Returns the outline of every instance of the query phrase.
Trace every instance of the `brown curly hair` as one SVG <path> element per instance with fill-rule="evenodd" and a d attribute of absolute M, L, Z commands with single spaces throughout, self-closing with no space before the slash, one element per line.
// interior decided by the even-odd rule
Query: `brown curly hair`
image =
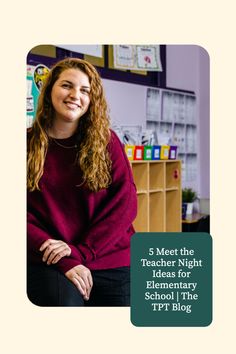
<path fill-rule="evenodd" d="M 110 121 L 108 111 L 101 79 L 95 67 L 88 62 L 78 58 L 67 58 L 55 64 L 50 71 L 45 82 L 39 97 L 36 117 L 29 134 L 27 161 L 27 186 L 29 191 L 40 190 L 39 186 L 39 182 L 44 170 L 44 163 L 48 148 L 50 138 L 47 133 L 48 129 L 52 126 L 54 111 L 51 100 L 51 92 L 54 84 L 64 70 L 71 69 L 78 69 L 88 76 L 90 84 L 90 104 L 88 110 L 79 120 L 77 132 L 78 144 L 78 151 L 76 161 L 79 165 L 83 174 L 83 179 L 89 189 L 95 192 L 103 188 L 107 188 L 111 182 L 111 160 L 107 148 L 110 138 Z"/>

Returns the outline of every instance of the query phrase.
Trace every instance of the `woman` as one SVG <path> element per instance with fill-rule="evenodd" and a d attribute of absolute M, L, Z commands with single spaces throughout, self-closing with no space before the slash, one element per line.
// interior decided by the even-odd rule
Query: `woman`
<path fill-rule="evenodd" d="M 130 238 L 134 232 L 132 223 L 136 216 L 137 208 L 136 191 L 130 167 L 122 146 L 117 136 L 109 128 L 109 119 L 101 80 L 96 70 L 90 63 L 81 59 L 68 58 L 57 63 L 51 70 L 40 94 L 36 118 L 32 127 L 28 133 L 27 180 L 28 195 L 27 208 L 28 261 L 27 268 L 27 291 L 29 299 L 38 306 L 129 306 L 129 288 Z"/>

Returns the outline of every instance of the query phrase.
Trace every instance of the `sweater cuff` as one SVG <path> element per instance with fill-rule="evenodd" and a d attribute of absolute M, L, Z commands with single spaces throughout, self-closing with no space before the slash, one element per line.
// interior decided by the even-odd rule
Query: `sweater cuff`
<path fill-rule="evenodd" d="M 72 258 L 63 257 L 56 265 L 59 271 L 60 271 L 65 274 L 68 271 L 76 266 L 80 265 L 82 263 L 77 260 Z"/>
<path fill-rule="evenodd" d="M 86 263 L 91 261 L 95 259 L 95 255 L 92 249 L 91 249 L 84 244 L 82 246 L 81 243 L 78 247 L 72 246 L 74 245 L 68 244 L 71 249 L 71 254 L 69 257 L 65 257 L 61 258 L 57 264 L 58 269 L 63 273 L 65 273 L 69 270 L 78 265 Z"/>
<path fill-rule="evenodd" d="M 81 264 L 85 264 L 85 263 L 93 261 L 96 257 L 96 255 L 92 247 L 89 247 L 89 245 L 85 243 L 81 244 L 77 245 L 79 246 L 74 246 L 70 244 L 69 245 L 70 249 L 71 247 L 71 253 L 70 257 L 74 259 L 80 260 Z"/>
<path fill-rule="evenodd" d="M 78 265 L 83 264 L 82 256 L 75 246 L 69 244 L 69 246 L 71 249 L 71 253 L 69 257 L 64 257 L 59 260 L 57 264 L 58 269 L 63 273 L 65 273 L 69 270 Z"/>

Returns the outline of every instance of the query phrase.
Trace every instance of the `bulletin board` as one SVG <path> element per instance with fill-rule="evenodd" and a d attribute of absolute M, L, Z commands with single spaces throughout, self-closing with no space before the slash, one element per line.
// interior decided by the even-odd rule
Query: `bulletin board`
<path fill-rule="evenodd" d="M 160 45 L 160 54 L 162 65 L 162 72 L 158 72 L 136 71 L 127 70 L 115 69 L 112 63 L 113 61 L 113 45 L 103 45 L 103 54 L 102 58 L 92 56 L 75 52 L 62 48 L 54 46 L 45 45 L 41 45 L 34 48 L 28 53 L 27 60 L 27 64 L 32 65 L 37 65 L 42 63 L 49 67 L 59 60 L 68 57 L 76 57 L 81 58 L 87 60 L 93 64 L 97 69 L 102 78 L 112 80 L 125 82 L 148 86 L 155 87 L 166 87 L 166 45 Z"/>
<path fill-rule="evenodd" d="M 117 81 L 125 82 L 152 87 L 160 87 L 164 88 L 166 85 L 166 45 L 160 45 L 160 53 L 163 70 L 161 72 L 139 71 L 116 69 L 113 64 L 113 45 L 102 45 L 102 57 L 97 57 L 89 55 L 71 51 L 70 50 L 52 45 L 40 45 L 31 49 L 27 56 L 27 82 L 29 89 L 27 92 L 27 127 L 31 126 L 31 125 L 36 113 L 36 109 L 39 91 L 33 79 L 34 70 L 39 66 L 45 67 L 49 69 L 58 61 L 68 57 L 75 57 L 87 60 L 88 61 L 95 66 L 101 77 L 107 79 Z"/>

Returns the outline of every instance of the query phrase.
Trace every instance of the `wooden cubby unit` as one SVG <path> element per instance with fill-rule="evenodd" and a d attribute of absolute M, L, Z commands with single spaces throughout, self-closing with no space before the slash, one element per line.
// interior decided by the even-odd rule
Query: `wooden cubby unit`
<path fill-rule="evenodd" d="M 149 231 L 152 232 L 162 232 L 164 229 L 164 211 L 163 207 L 164 203 L 164 192 L 150 192 L 149 197 Z"/>
<path fill-rule="evenodd" d="M 148 228 L 148 224 L 149 222 L 148 217 L 148 213 L 147 209 L 148 205 L 148 197 L 147 193 L 139 193 L 137 194 L 138 204 L 138 213 L 135 222 L 135 228 L 141 232 L 145 232 Z"/>
<path fill-rule="evenodd" d="M 181 161 L 177 160 L 153 160 L 151 161 L 130 161 L 137 190 L 138 206 L 138 214 L 134 223 L 135 230 L 138 232 L 181 232 L 182 199 L 181 178 Z"/>

